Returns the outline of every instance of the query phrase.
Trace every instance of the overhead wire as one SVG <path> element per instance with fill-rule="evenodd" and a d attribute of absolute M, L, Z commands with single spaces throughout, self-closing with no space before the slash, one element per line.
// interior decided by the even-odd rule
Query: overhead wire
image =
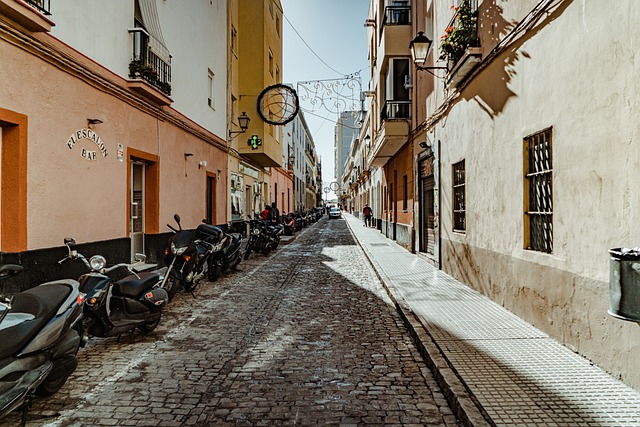
<path fill-rule="evenodd" d="M 284 13 L 283 14 L 284 18 L 298 36 L 300 39 L 315 56 L 326 66 L 330 69 L 338 74 L 345 76 L 346 74 L 339 71 L 332 67 L 319 56 L 304 39 L 290 21 Z"/>

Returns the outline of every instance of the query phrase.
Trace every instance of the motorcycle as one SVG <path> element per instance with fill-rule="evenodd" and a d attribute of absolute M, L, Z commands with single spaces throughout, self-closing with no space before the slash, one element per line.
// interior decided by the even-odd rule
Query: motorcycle
<path fill-rule="evenodd" d="M 270 252 L 270 247 L 268 244 L 268 237 L 266 229 L 266 225 L 264 220 L 250 220 L 249 223 L 250 228 L 249 235 L 246 247 L 244 251 L 244 259 L 247 260 L 252 252 L 261 252 L 266 255 Z"/>
<path fill-rule="evenodd" d="M 213 254 L 208 258 L 209 280 L 213 281 L 217 280 L 220 275 L 229 269 L 236 269 L 237 265 L 241 262 L 242 253 L 240 249 L 242 238 L 237 234 L 230 234 L 225 232 L 220 228 L 207 223 L 204 219 L 202 223 L 196 229 L 196 237 L 204 241 L 213 245 Z"/>
<path fill-rule="evenodd" d="M 159 270 L 137 274 L 133 268 L 136 264 L 119 263 L 107 268 L 105 258 L 100 255 L 94 255 L 88 260 L 75 249 L 76 243 L 74 238 L 65 238 L 64 242 L 68 249 L 68 255 L 58 262 L 61 264 L 67 260 L 81 260 L 90 271 L 79 278 L 80 290 L 86 294 L 86 299 L 83 322 L 90 335 L 100 337 L 118 336 L 126 332 L 132 331 L 136 328 L 144 333 L 151 333 L 158 325 L 161 319 L 162 310 L 168 300 L 168 294 L 160 285 L 163 279 L 164 270 Z M 109 275 L 122 268 L 126 269 L 130 274 L 120 280 L 114 281 Z M 136 254 L 137 263 L 143 263 L 147 257 L 141 254 Z"/>
<path fill-rule="evenodd" d="M 293 213 L 289 213 L 283 217 L 284 233 L 287 236 L 293 236 L 295 233 L 296 229 L 296 225 Z"/>
<path fill-rule="evenodd" d="M 196 234 L 191 231 L 182 229 L 179 215 L 175 213 L 174 217 L 179 229 L 166 224 L 174 233 L 168 240 L 168 246 L 164 252 L 164 261 L 168 268 L 166 275 L 161 284 L 167 291 L 171 301 L 181 286 L 189 292 L 193 292 L 202 278 L 206 275 L 210 281 L 218 279 L 214 275 L 210 259 L 214 252 L 221 250 L 222 245 L 213 244 L 205 239 L 198 239 Z M 205 233 L 200 233 L 201 238 Z"/>
<path fill-rule="evenodd" d="M 272 222 L 266 224 L 266 229 L 269 247 L 274 250 L 278 248 L 280 241 L 280 237 L 284 232 L 284 225 L 282 224 Z"/>
<path fill-rule="evenodd" d="M 2 345 L 0 349 L 0 420 L 10 412 L 22 406 L 22 425 L 26 424 L 26 415 L 32 395 L 49 396 L 61 389 L 78 364 L 77 352 L 87 341 L 87 336 L 83 326 L 82 319 L 85 294 L 80 291 L 78 281 L 67 279 L 45 283 L 9 297 L 5 295 L 4 288 L 5 280 L 18 274 L 23 270 L 22 266 L 7 264 L 0 267 L 0 341 Z"/>

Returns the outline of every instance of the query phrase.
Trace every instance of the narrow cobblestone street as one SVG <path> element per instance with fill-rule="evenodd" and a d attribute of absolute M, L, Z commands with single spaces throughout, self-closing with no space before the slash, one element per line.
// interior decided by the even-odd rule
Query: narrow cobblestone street
<path fill-rule="evenodd" d="M 343 220 L 323 220 L 302 232 L 295 241 L 268 256 L 254 254 L 240 265 L 238 272 L 227 274 L 215 283 L 202 283 L 194 295 L 180 294 L 165 311 L 162 323 L 152 335 L 91 340 L 81 352 L 79 367 L 64 388 L 53 397 L 35 402 L 29 416 L 29 426 L 69 426 L 120 425 L 132 426 L 231 425 L 243 426 L 262 425 L 431 425 L 456 426 L 456 421 L 434 379 L 422 360 L 394 307 Z M 6 420 L 10 426 L 19 424 L 19 413 Z"/>

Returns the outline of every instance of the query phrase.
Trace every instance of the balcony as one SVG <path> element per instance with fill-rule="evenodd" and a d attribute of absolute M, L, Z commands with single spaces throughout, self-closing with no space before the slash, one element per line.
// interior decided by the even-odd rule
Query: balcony
<path fill-rule="evenodd" d="M 386 101 L 381 111 L 381 125 L 372 148 L 370 165 L 376 167 L 381 167 L 393 156 L 397 153 L 406 142 L 408 137 L 410 125 L 409 123 L 411 106 L 411 101 Z"/>
<path fill-rule="evenodd" d="M 410 111 L 411 101 L 393 101 L 389 100 L 385 102 L 381 111 L 381 122 L 391 119 L 410 119 Z"/>
<path fill-rule="evenodd" d="M 412 39 L 411 12 L 410 7 L 388 6 L 385 11 L 380 29 L 380 42 L 378 50 L 378 59 L 382 59 L 382 65 L 384 66 L 388 57 L 407 56 L 407 47 Z"/>
<path fill-rule="evenodd" d="M 477 0 L 463 0 L 450 22 L 441 41 L 439 48 L 441 53 L 439 59 L 447 61 L 448 74 L 447 86 L 452 87 L 457 87 L 473 70 L 481 62 L 481 56 L 480 41 L 477 33 L 478 25 Z"/>
<path fill-rule="evenodd" d="M 151 47 L 149 40 L 149 36 L 143 28 L 136 28 L 129 31 L 133 34 L 134 48 L 133 59 L 129 65 L 129 76 L 128 85 L 130 89 L 158 104 L 163 105 L 170 105 L 172 101 L 170 97 L 171 93 L 171 71 L 170 56 L 168 56 L 168 61 L 161 58 Z"/>
<path fill-rule="evenodd" d="M 47 17 L 51 15 L 49 11 L 50 5 L 48 0 L 0 0 L 0 14 L 10 19 L 31 32 L 50 32 L 52 27 L 56 25 Z"/>
<path fill-rule="evenodd" d="M 385 9 L 382 24 L 380 31 L 382 32 L 385 26 L 390 25 L 411 25 L 411 8 L 408 6 L 386 6 Z"/>

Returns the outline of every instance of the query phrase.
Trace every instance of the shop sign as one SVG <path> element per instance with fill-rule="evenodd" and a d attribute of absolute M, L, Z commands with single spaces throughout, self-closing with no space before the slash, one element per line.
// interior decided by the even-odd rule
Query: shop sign
<path fill-rule="evenodd" d="M 90 129 L 84 129 L 78 130 L 71 135 L 67 141 L 66 144 L 69 149 L 72 150 L 75 144 L 80 140 L 86 139 L 94 142 L 97 146 L 99 150 L 102 155 L 102 157 L 106 157 L 108 153 L 104 143 L 100 137 L 96 133 Z M 96 161 L 98 156 L 98 152 L 84 148 L 82 148 L 80 152 L 81 156 L 87 160 Z"/>

